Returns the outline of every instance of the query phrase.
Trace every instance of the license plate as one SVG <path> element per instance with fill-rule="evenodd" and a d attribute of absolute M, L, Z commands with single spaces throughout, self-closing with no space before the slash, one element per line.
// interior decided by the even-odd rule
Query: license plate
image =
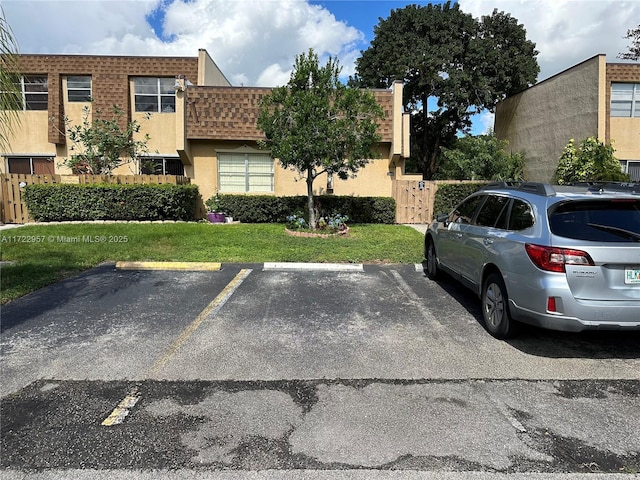
<path fill-rule="evenodd" d="M 625 284 L 640 284 L 640 268 L 632 268 L 629 267 L 625 268 Z"/>

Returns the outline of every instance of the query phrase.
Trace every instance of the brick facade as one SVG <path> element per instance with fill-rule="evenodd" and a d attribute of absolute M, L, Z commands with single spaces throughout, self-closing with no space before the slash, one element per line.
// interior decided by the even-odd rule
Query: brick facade
<path fill-rule="evenodd" d="M 197 84 L 198 72 L 198 57 L 133 57 L 111 56 L 59 55 L 20 55 L 18 67 L 21 74 L 48 74 L 49 93 L 48 104 L 48 116 L 52 119 L 48 131 L 49 142 L 57 144 L 65 144 L 64 131 L 62 77 L 68 75 L 92 75 L 92 95 L 94 99 L 93 111 L 110 112 L 112 105 L 118 105 L 128 112 L 123 122 L 131 120 L 129 88 L 129 77 L 138 76 L 167 77 L 183 75 L 193 83 Z"/>

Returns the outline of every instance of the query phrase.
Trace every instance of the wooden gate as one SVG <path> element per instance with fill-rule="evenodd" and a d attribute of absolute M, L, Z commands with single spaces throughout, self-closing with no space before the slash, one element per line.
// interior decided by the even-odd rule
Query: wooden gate
<path fill-rule="evenodd" d="M 393 196 L 396 202 L 396 223 L 407 224 L 423 224 L 430 223 L 432 215 L 434 198 L 437 187 L 434 182 L 419 180 L 397 180 L 393 182 Z"/>
<path fill-rule="evenodd" d="M 46 174 L 38 175 L 16 174 L 0 174 L 0 201 L 1 207 L 0 218 L 3 223 L 18 223 L 20 224 L 28 222 L 28 214 L 26 206 L 22 200 L 21 192 L 25 186 L 33 184 L 60 183 L 60 175 L 55 174 L 53 175 Z"/>

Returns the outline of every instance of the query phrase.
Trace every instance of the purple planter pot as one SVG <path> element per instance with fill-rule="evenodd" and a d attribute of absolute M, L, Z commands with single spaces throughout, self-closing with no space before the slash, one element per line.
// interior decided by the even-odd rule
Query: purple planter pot
<path fill-rule="evenodd" d="M 224 223 L 225 221 L 225 215 L 221 213 L 207 213 L 208 220 L 212 223 Z"/>

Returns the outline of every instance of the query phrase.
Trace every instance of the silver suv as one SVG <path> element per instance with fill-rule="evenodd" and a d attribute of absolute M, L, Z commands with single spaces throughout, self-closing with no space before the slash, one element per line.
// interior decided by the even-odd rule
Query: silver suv
<path fill-rule="evenodd" d="M 537 183 L 508 184 L 494 183 L 469 196 L 448 215 L 439 215 L 425 234 L 425 270 L 428 277 L 434 280 L 442 269 L 467 286 L 480 297 L 485 326 L 489 333 L 498 338 L 507 338 L 514 333 L 514 321 L 523 322 L 554 330 L 577 331 L 588 329 L 640 329 L 640 184 L 586 184 L 568 187 Z"/>

